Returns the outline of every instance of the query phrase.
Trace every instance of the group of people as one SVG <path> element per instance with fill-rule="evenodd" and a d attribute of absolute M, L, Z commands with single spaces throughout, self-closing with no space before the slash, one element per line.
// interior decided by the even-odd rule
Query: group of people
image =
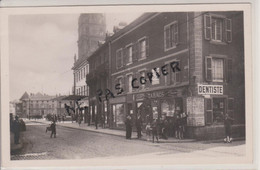
<path fill-rule="evenodd" d="M 187 121 L 187 117 L 186 113 L 182 113 L 180 114 L 176 114 L 176 116 L 172 118 L 174 119 L 169 119 L 167 120 L 166 118 L 162 120 L 158 118 L 153 120 L 154 121 L 150 122 L 148 117 L 147 120 L 148 120 L 145 128 L 146 132 L 147 140 L 150 140 L 151 135 L 153 139 L 153 143 L 156 137 L 157 141 L 161 138 L 168 139 L 168 136 L 174 136 L 179 139 L 183 139 L 185 135 L 184 134 L 186 129 Z M 131 139 L 131 138 L 133 123 L 131 115 L 127 115 L 125 123 L 126 127 L 126 139 Z M 140 113 L 137 117 L 136 122 L 135 122 L 137 134 L 137 138 L 141 138 L 142 136 L 142 128 L 143 124 L 142 119 Z"/>
<path fill-rule="evenodd" d="M 145 128 L 146 133 L 147 141 L 152 140 L 154 143 L 155 139 L 158 143 L 160 138 L 167 139 L 168 139 L 168 136 L 175 136 L 175 138 L 180 139 L 184 139 L 186 135 L 187 119 L 188 116 L 185 112 L 183 113 L 176 114 L 173 118 L 167 120 L 166 118 L 162 120 L 158 118 L 153 120 L 152 122 L 148 121 Z M 228 143 L 232 141 L 231 134 L 231 127 L 233 120 L 228 114 L 225 114 L 224 118 L 224 122 L 225 132 L 226 135 L 224 140 Z M 126 127 L 126 139 L 131 139 L 131 138 L 133 123 L 131 115 L 127 115 L 125 123 Z M 137 117 L 135 125 L 136 125 L 137 135 L 137 139 L 141 138 L 142 134 L 142 125 L 143 125 L 140 113 Z"/>

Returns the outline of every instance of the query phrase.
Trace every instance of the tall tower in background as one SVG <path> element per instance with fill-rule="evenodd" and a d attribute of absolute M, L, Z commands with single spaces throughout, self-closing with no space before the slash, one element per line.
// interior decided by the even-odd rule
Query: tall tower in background
<path fill-rule="evenodd" d="M 92 13 L 88 14 L 81 14 L 79 18 L 78 27 L 78 36 L 79 34 L 78 43 L 78 56 L 80 60 L 83 56 L 84 57 L 88 58 L 97 48 L 100 41 L 104 41 L 105 37 L 106 29 L 106 22 L 105 15 L 100 13 Z"/>
<path fill-rule="evenodd" d="M 74 96 L 75 95 L 81 96 L 84 98 L 80 101 L 83 102 L 79 107 L 84 108 L 84 112 L 88 111 L 86 110 L 89 105 L 89 88 L 86 83 L 86 76 L 89 72 L 89 65 L 87 60 L 90 55 L 98 48 L 100 42 L 102 42 L 105 40 L 106 32 L 106 22 L 105 15 L 100 13 L 89 13 L 87 14 L 82 14 L 79 16 L 78 25 L 78 58 L 75 54 L 74 59 L 74 64 L 72 68 L 74 77 L 73 88 L 72 87 Z M 86 121 L 85 117 L 84 116 L 84 121 Z"/>

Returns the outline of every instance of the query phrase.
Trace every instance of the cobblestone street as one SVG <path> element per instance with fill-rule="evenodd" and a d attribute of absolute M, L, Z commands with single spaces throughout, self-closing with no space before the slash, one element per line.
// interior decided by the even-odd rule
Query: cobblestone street
<path fill-rule="evenodd" d="M 107 158 L 121 157 L 148 157 L 152 156 L 161 157 L 193 157 L 194 155 L 203 157 L 208 156 L 212 157 L 227 156 L 243 156 L 245 153 L 245 141 L 236 141 L 230 144 L 220 143 L 199 142 L 179 143 L 153 143 L 137 139 L 127 140 L 123 137 L 98 133 L 78 129 L 74 129 L 57 125 L 57 138 L 50 138 L 50 132 L 46 133 L 45 132 L 47 125 L 43 123 L 29 122 L 27 124 L 27 131 L 25 131 L 23 136 L 24 146 L 22 150 L 10 156 L 12 160 L 27 160 L 69 159 Z"/>

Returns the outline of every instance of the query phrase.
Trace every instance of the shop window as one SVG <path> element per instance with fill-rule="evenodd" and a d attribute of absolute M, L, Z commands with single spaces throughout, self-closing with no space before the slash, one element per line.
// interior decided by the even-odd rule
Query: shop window
<path fill-rule="evenodd" d="M 174 115 L 175 109 L 175 105 L 174 100 L 166 100 L 162 102 L 161 106 L 161 110 L 162 116 L 169 117 L 173 117 Z"/>
<path fill-rule="evenodd" d="M 160 72 L 160 68 L 156 68 L 156 71 L 154 69 L 152 69 L 152 74 L 153 74 L 153 77 L 152 77 L 152 85 L 157 85 L 160 84 L 160 80 L 159 77 L 157 75 L 158 72 L 160 74 L 159 72 Z M 157 73 L 156 72 L 157 72 Z"/>
<path fill-rule="evenodd" d="M 117 106 L 116 104 L 114 108 L 115 110 L 115 119 L 116 127 L 123 127 L 124 125 L 124 117 L 125 119 L 124 110 L 124 105 L 122 104 L 117 104 Z"/>
<path fill-rule="evenodd" d="M 174 22 L 164 27 L 164 32 L 165 50 L 169 50 L 170 49 L 175 48 L 178 43 L 179 39 L 178 34 L 178 22 Z"/>
<path fill-rule="evenodd" d="M 220 42 L 226 42 L 230 43 L 232 40 L 232 23 L 231 19 L 226 18 L 213 15 L 204 15 L 204 35 L 206 40 L 210 40 Z"/>

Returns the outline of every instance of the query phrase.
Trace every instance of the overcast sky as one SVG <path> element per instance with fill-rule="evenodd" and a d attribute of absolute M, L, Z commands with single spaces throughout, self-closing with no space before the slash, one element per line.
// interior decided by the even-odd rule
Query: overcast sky
<path fill-rule="evenodd" d="M 39 92 L 48 94 L 49 95 L 57 95 L 55 94 L 67 95 L 72 93 L 73 79 L 73 74 L 72 70 L 74 54 L 78 51 L 77 47 L 78 33 L 78 20 L 79 14 L 47 14 L 45 15 L 20 15 L 10 16 L 9 21 L 10 72 L 10 99 L 12 100 L 20 98 L 25 91 L 29 93 L 35 93 Z M 107 31 L 112 32 L 113 25 L 117 25 L 121 20 L 129 23 L 142 14 L 138 13 L 135 14 L 131 13 L 131 15 L 125 14 L 106 14 L 107 24 Z"/>

